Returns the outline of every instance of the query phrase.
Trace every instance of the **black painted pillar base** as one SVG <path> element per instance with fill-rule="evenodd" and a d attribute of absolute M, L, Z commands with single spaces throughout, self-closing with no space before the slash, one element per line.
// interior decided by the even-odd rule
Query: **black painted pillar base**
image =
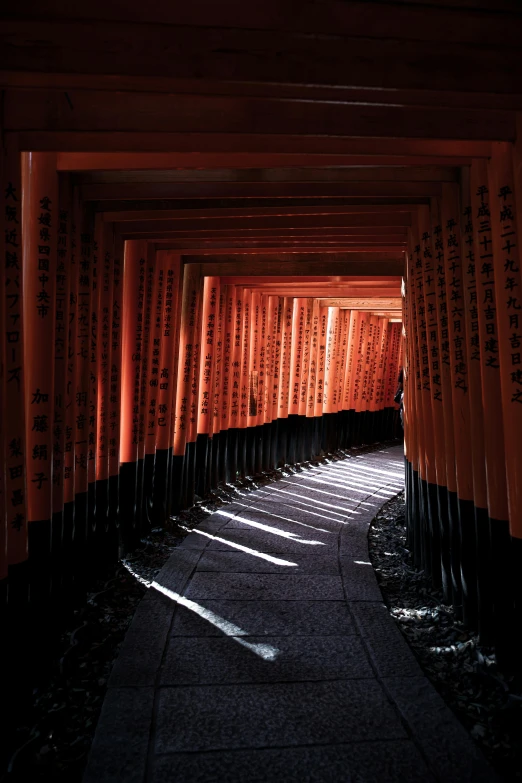
<path fill-rule="evenodd" d="M 444 598 L 447 603 L 452 603 L 453 597 L 451 569 L 451 534 L 449 516 L 449 503 L 447 495 L 447 487 L 438 485 L 436 489 L 437 495 L 437 504 L 439 524 L 440 552 L 441 586 Z"/>
<path fill-rule="evenodd" d="M 221 484 L 228 482 L 229 470 L 228 466 L 229 456 L 228 450 L 229 446 L 229 429 L 220 431 L 219 435 L 218 452 L 218 467 L 216 477 L 216 488 Z"/>
<path fill-rule="evenodd" d="M 440 589 L 442 585 L 441 550 L 440 525 L 440 521 L 438 499 L 438 485 L 427 482 L 427 499 L 429 519 L 430 539 L 430 565 L 431 577 L 433 585 L 436 589 Z"/>
<path fill-rule="evenodd" d="M 495 627 L 492 594 L 493 590 L 492 579 L 492 549 L 490 523 L 487 509 L 475 508 L 476 552 L 478 627 L 479 638 L 482 645 L 494 645 Z"/>
<path fill-rule="evenodd" d="M 261 474 L 263 467 L 263 425 L 257 425 L 251 429 L 253 429 L 254 446 L 254 471 L 256 475 Z"/>
<path fill-rule="evenodd" d="M 515 628 L 515 582 L 520 579 L 520 572 L 513 573 L 513 540 L 510 534 L 508 520 L 491 520 L 490 521 L 491 559 L 491 579 L 494 621 L 495 650 L 500 667 L 515 669 L 520 666 L 520 651 L 518 638 L 520 633 L 520 628 Z"/>
<path fill-rule="evenodd" d="M 210 477 L 209 454 L 212 446 L 212 442 L 209 438 L 207 433 L 198 433 L 196 441 L 195 472 L 196 470 L 195 491 L 199 497 L 204 497 L 208 492 L 210 484 Z"/>
<path fill-rule="evenodd" d="M 477 549 L 475 508 L 473 502 L 459 499 L 459 518 L 461 539 L 460 554 L 463 615 L 463 620 L 467 627 L 474 630 L 478 630 L 478 606 L 477 583 Z"/>
<path fill-rule="evenodd" d="M 227 446 L 226 475 L 225 481 L 229 483 L 233 483 L 237 480 L 238 468 L 238 432 L 237 428 L 231 428 L 228 430 L 227 441 Z"/>
<path fill-rule="evenodd" d="M 153 495 L 152 526 L 164 526 L 169 516 L 169 478 L 171 449 L 162 449 L 156 451 L 154 472 Z"/>
<path fill-rule="evenodd" d="M 290 465 L 295 465 L 297 458 L 297 434 L 299 417 L 295 414 L 289 414 L 287 421 L 287 445 L 286 462 Z"/>
<path fill-rule="evenodd" d="M 271 444 L 275 430 L 271 423 L 265 423 L 262 427 L 262 471 L 266 472 L 272 470 L 271 448 Z"/>
<path fill-rule="evenodd" d="M 238 474 L 240 479 L 244 479 L 247 474 L 247 428 L 238 428 L 237 464 Z"/>
<path fill-rule="evenodd" d="M 287 463 L 288 426 L 288 418 L 282 418 L 278 420 L 278 454 L 276 466 L 280 468 L 284 467 Z"/>
<path fill-rule="evenodd" d="M 452 589 L 452 601 L 456 616 L 462 619 L 462 590 L 460 568 L 460 558 L 461 538 L 460 529 L 459 506 L 458 498 L 456 493 L 448 490 L 447 494 L 448 498 L 450 541 L 450 555 L 451 567 Z"/>
<path fill-rule="evenodd" d="M 135 539 L 138 472 L 138 462 L 129 462 L 120 464 L 120 479 L 119 483 L 120 495 L 119 511 L 121 552 L 124 554 L 133 548 Z M 77 500 L 75 500 L 76 510 L 76 518 L 78 521 L 78 507 Z"/>
<path fill-rule="evenodd" d="M 178 455 L 172 454 L 171 460 L 169 482 L 169 505 L 170 515 L 174 516 L 182 510 L 183 506 L 183 491 L 185 455 Z"/>
<path fill-rule="evenodd" d="M 196 475 L 195 471 L 196 467 L 196 442 L 187 442 L 185 450 L 185 471 L 184 490 L 185 494 L 183 500 L 183 509 L 187 509 L 193 506 L 195 502 L 195 485 Z"/>

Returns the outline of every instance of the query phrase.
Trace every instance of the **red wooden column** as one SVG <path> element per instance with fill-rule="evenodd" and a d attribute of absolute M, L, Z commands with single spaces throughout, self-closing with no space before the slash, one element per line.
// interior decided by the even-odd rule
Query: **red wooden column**
<path fill-rule="evenodd" d="M 27 424 L 26 439 L 27 486 L 29 533 L 29 555 L 34 564 L 31 588 L 31 600 L 42 601 L 50 585 L 52 546 L 59 546 L 61 542 L 61 529 L 53 533 L 51 528 L 52 512 L 52 463 L 54 404 L 54 362 L 57 229 L 59 216 L 56 156 L 52 153 L 24 153 L 22 157 L 23 219 L 22 225 L 24 240 L 23 252 L 24 278 L 24 329 L 25 399 Z"/>
<path fill-rule="evenodd" d="M 214 431 L 215 371 L 218 375 L 219 384 L 219 367 L 216 371 L 216 360 L 217 356 L 216 337 L 220 292 L 220 282 L 218 277 L 205 277 L 203 284 L 202 319 L 201 328 L 201 356 L 199 368 L 198 406 L 197 417 L 196 470 L 196 492 L 201 498 L 210 490 L 210 468 L 212 437 Z"/>
<path fill-rule="evenodd" d="M 230 396 L 229 415 L 228 423 L 230 429 L 234 429 L 236 441 L 235 450 L 235 464 L 237 473 L 237 431 L 239 424 L 240 401 L 241 367 L 242 331 L 243 309 L 243 289 L 239 286 L 233 286 L 233 329 L 231 363 Z"/>
<path fill-rule="evenodd" d="M 421 512 L 425 533 L 423 559 L 423 565 L 426 571 L 434 580 L 435 584 L 440 584 L 440 541 L 438 521 L 438 509 L 436 505 L 436 466 L 433 424 L 430 360 L 428 332 L 428 315 L 424 290 L 425 278 L 429 279 L 429 275 L 433 273 L 433 260 L 429 233 L 427 230 L 421 231 L 418 216 L 412 219 L 412 237 L 414 241 L 415 271 L 415 312 L 417 329 L 416 333 L 419 362 L 419 371 L 417 387 L 419 391 L 418 399 L 422 430 L 421 437 L 422 451 L 419 464 Z"/>
<path fill-rule="evenodd" d="M 144 302 L 147 243 L 143 241 L 126 241 L 124 250 L 122 350 L 121 389 L 120 491 L 120 505 L 121 535 L 123 548 L 128 548 L 133 545 L 136 535 L 136 527 L 139 439 L 139 424 L 143 335 L 143 306 Z"/>
<path fill-rule="evenodd" d="M 99 310 L 97 357 L 97 451 L 96 458 L 97 504 L 96 508 L 97 524 L 104 535 L 108 532 L 109 520 L 109 412 L 111 353 L 111 325 L 114 270 L 114 238 L 112 225 L 98 221 L 95 227 L 99 258 L 98 283 Z M 107 546 L 108 542 L 104 541 L 102 545 Z"/>
<path fill-rule="evenodd" d="M 26 455 L 25 371 L 24 358 L 24 318 L 25 280 L 22 274 L 23 244 L 22 219 L 22 185 L 21 156 L 13 141 L 4 139 L 2 147 L 1 173 L 2 185 L 0 189 L 2 228 L 0 234 L 2 265 L 0 294 L 2 298 L 1 347 L 2 370 L 0 374 L 1 392 L 0 404 L 3 410 L 1 468 L 4 472 L 5 524 L 2 548 L 5 558 L 3 562 L 1 576 L 4 580 L 9 566 L 9 601 L 15 605 L 27 601 L 28 509 L 26 465 L 28 461 Z"/>
<path fill-rule="evenodd" d="M 303 418 L 300 420 L 297 441 L 297 462 L 303 462 L 310 457 L 313 424 L 306 419 L 308 391 L 309 385 L 311 344 L 313 300 L 309 297 L 305 301 L 303 329 L 302 356 L 301 365 L 301 375 L 299 389 L 299 396 L 298 415 Z"/>
<path fill-rule="evenodd" d="M 490 577 L 489 558 L 489 534 L 486 467 L 484 432 L 484 409 L 482 395 L 482 379 L 479 326 L 479 292 L 477 286 L 476 265 L 470 183 L 470 171 L 467 167 L 461 170 L 461 216 L 460 224 L 463 265 L 464 308 L 466 327 L 466 343 L 468 363 L 470 422 L 470 432 L 474 505 L 476 561 L 475 575 L 476 581 L 476 616 L 467 620 L 479 629 L 485 629 L 484 617 L 488 626 L 492 621 L 491 598 L 487 595 Z"/>
<path fill-rule="evenodd" d="M 180 255 L 170 250 L 159 250 L 157 254 L 157 263 L 163 271 L 164 287 L 163 309 L 161 315 L 160 372 L 160 381 L 155 388 L 157 392 L 156 417 L 156 451 L 154 475 L 154 506 L 153 511 L 155 522 L 163 524 L 169 516 L 170 491 L 170 476 L 172 464 L 172 449 L 174 436 L 175 394 L 177 383 L 178 357 L 180 336 L 182 272 Z"/>
<path fill-rule="evenodd" d="M 339 353 L 340 307 L 328 307 L 328 319 L 324 373 L 323 411 L 324 429 L 324 448 L 327 452 L 334 451 L 336 439 L 335 422 L 337 410 L 337 402 L 338 388 L 337 383 L 338 373 Z"/>
<path fill-rule="evenodd" d="M 298 451 L 297 444 L 299 437 L 299 426 L 298 422 L 300 389 L 301 384 L 304 336 L 307 300 L 303 298 L 295 298 L 293 302 L 292 323 L 292 336 L 289 373 L 288 444 L 288 462 L 293 465 L 298 459 Z"/>
<path fill-rule="evenodd" d="M 422 265 L 420 254 L 420 246 L 415 225 L 409 233 L 409 279 L 409 292 L 411 296 L 410 308 L 411 338 L 413 342 L 411 359 L 413 368 L 412 381 L 414 385 L 414 392 L 411 398 L 415 405 L 412 415 L 415 420 L 415 424 L 417 455 L 417 470 L 414 476 L 416 503 L 414 521 L 415 528 L 414 539 L 414 561 L 418 567 L 424 568 L 426 560 L 427 530 L 422 484 L 425 479 L 425 434 L 422 399 L 422 374 L 420 353 L 419 324 L 420 320 L 418 310 L 419 299 L 417 286 L 418 280 L 418 270 Z"/>
<path fill-rule="evenodd" d="M 108 448 L 109 470 L 109 511 L 112 536 L 116 539 L 119 529 L 119 485 L 120 463 L 121 410 L 122 368 L 122 327 L 123 293 L 124 242 L 120 236 L 114 236 L 114 248 L 113 271 L 110 294 L 111 312 L 110 339 L 110 379 L 108 409 Z"/>
<path fill-rule="evenodd" d="M 57 230 L 57 247 L 55 305 L 55 357 L 54 380 L 54 406 L 52 472 L 53 478 L 52 501 L 55 532 L 61 522 L 62 532 L 61 547 L 64 558 L 60 564 L 60 571 L 63 572 L 67 557 L 65 550 L 70 547 L 73 524 L 72 506 L 65 513 L 64 481 L 66 430 L 67 368 L 69 358 L 69 311 L 71 272 L 72 195 L 72 190 L 69 176 L 61 174 L 59 178 L 59 210 Z"/>
<path fill-rule="evenodd" d="M 315 408 L 316 400 L 318 365 L 319 337 L 320 313 L 320 307 L 318 299 L 312 299 L 311 323 L 310 336 L 310 352 L 308 382 L 306 401 L 306 417 L 308 421 L 308 427 L 309 439 L 308 444 L 309 458 L 313 458 L 317 453 Z"/>
<path fill-rule="evenodd" d="M 219 481 L 225 476 L 226 446 L 226 427 L 222 432 L 220 414 L 222 405 L 224 376 L 224 338 L 226 314 L 226 292 L 224 287 L 220 287 L 215 330 L 215 358 L 214 381 L 213 414 L 211 427 L 212 437 L 212 466 L 211 487 L 217 488 Z"/>
<path fill-rule="evenodd" d="M 500 531 L 500 540 L 507 538 L 508 513 L 504 440 L 504 425 L 501 407 L 498 403 L 500 383 L 500 364 L 498 356 L 498 315 L 495 300 L 495 267 L 493 261 L 491 215 L 492 194 L 490 190 L 486 160 L 474 160 L 470 169 L 470 189 L 474 245 L 473 249 L 474 257 L 466 260 L 475 264 L 478 295 L 477 302 L 479 346 L 481 369 L 481 394 L 483 410 L 484 442 L 486 483 L 489 525 L 479 539 L 479 559 L 484 555 L 489 566 L 482 575 L 486 580 L 480 603 L 485 606 L 488 595 L 492 603 L 495 584 L 493 577 L 494 566 L 491 559 L 495 551 L 490 540 Z M 480 630 L 482 638 L 491 640 L 494 632 L 492 623 L 484 625 L 488 618 L 482 614 Z M 478 521 L 479 528 L 483 529 L 483 523 Z M 503 568 L 503 564 L 499 563 L 496 568 Z M 484 547 L 480 546 L 483 539 Z"/>
<path fill-rule="evenodd" d="M 430 534 L 430 567 L 432 580 L 437 587 L 442 586 L 445 595 L 449 597 L 448 585 L 450 569 L 449 556 L 450 545 L 448 507 L 446 493 L 446 468 L 444 434 L 443 390 L 441 372 L 441 365 L 438 322 L 437 290 L 437 251 L 432 240 L 429 206 L 421 206 L 417 212 L 418 239 L 420 243 L 422 258 L 422 301 L 424 325 L 422 349 L 422 374 L 423 402 L 427 412 L 431 415 L 430 440 L 427 446 L 427 464 L 428 482 L 426 490 L 426 502 L 429 514 Z"/>
<path fill-rule="evenodd" d="M 360 311 L 351 310 L 350 313 L 350 326 L 348 352 L 345 376 L 345 386 L 343 404 L 344 411 L 347 411 L 348 445 L 353 445 L 354 431 L 354 412 L 353 393 L 357 356 L 357 339 L 360 329 L 360 320 L 361 316 Z"/>
<path fill-rule="evenodd" d="M 243 288 L 242 301 L 242 311 L 241 360 L 240 398 L 239 417 L 238 454 L 238 470 L 241 478 L 245 477 L 247 472 L 246 453 L 247 439 L 246 432 L 248 425 L 249 387 L 250 344 L 252 292 L 248 288 Z"/>
<path fill-rule="evenodd" d="M 292 337 L 293 299 L 285 296 L 283 300 L 282 311 L 282 332 L 280 361 L 279 384 L 278 412 L 279 424 L 280 442 L 281 448 L 279 462 L 281 466 L 285 465 L 287 461 L 288 451 L 288 426 L 289 404 L 290 380 L 290 369 Z"/>
<path fill-rule="evenodd" d="M 476 550 L 472 459 L 469 447 L 471 422 L 469 390 L 469 367 L 467 345 L 466 322 L 464 309 L 463 258 L 460 229 L 460 206 L 458 186 L 444 183 L 441 205 L 442 233 L 445 249 L 446 271 L 446 293 L 448 305 L 449 340 L 452 386 L 452 407 L 454 424 L 459 526 L 460 530 L 460 564 L 464 618 L 471 624 L 476 623 Z"/>
<path fill-rule="evenodd" d="M 196 372 L 199 348 L 198 321 L 198 310 L 200 310 L 202 281 L 201 266 L 197 264 L 186 264 L 183 273 L 183 288 L 181 308 L 180 336 L 178 358 L 177 384 L 176 389 L 172 470 L 171 475 L 172 511 L 176 512 L 185 507 L 189 499 L 194 478 L 194 456 L 195 448 L 186 446 L 191 443 L 193 424 L 197 425 L 196 408 L 193 404 L 193 394 L 197 393 Z"/>
<path fill-rule="evenodd" d="M 522 223 L 522 192 L 520 186 L 520 140 L 517 140 L 517 155 L 514 160 L 512 144 L 504 143 L 495 143 L 489 168 L 491 195 L 491 211 L 493 259 L 495 274 L 495 302 L 497 311 L 498 343 L 503 417 L 510 541 L 509 548 L 506 541 L 505 561 L 509 562 L 512 578 L 509 593 L 504 596 L 507 609 L 514 606 L 517 616 L 509 624 L 510 629 L 518 625 L 522 616 L 522 590 L 518 576 L 522 559 L 522 491 L 520 484 L 522 477 L 522 296 L 520 264 L 522 257 L 520 253 L 520 227 Z M 514 659 L 516 646 L 514 639 L 504 638 L 498 641 L 503 656 Z"/>
<path fill-rule="evenodd" d="M 447 297 L 445 250 L 440 207 L 440 199 L 432 199 L 430 209 L 432 244 L 436 266 L 437 280 L 436 284 L 437 314 L 437 325 L 440 367 L 440 386 L 443 404 L 444 438 L 443 437 L 446 472 L 445 491 L 442 473 L 439 485 L 439 501 L 441 517 L 443 525 L 442 535 L 444 540 L 441 544 L 443 575 L 443 587 L 449 600 L 460 603 L 461 581 L 460 575 L 459 544 L 460 539 L 456 522 L 458 518 L 455 506 L 457 490 L 454 422 L 451 402 L 453 390 L 449 336 L 449 317 L 451 302 Z"/>

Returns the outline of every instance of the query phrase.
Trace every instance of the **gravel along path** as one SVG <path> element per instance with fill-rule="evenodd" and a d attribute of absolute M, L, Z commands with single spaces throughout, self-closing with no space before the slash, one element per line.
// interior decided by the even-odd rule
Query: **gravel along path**
<path fill-rule="evenodd" d="M 423 573 L 413 569 L 406 541 L 404 492 L 383 507 L 374 520 L 369 532 L 370 558 L 375 569 L 384 600 L 427 676 L 477 743 L 504 781 L 522 781 L 522 683 L 514 677 L 503 674 L 498 667 L 492 649 L 480 647 L 476 635 L 470 632 L 456 617 L 451 606 L 444 605 L 441 593 L 433 589 L 429 580 Z"/>

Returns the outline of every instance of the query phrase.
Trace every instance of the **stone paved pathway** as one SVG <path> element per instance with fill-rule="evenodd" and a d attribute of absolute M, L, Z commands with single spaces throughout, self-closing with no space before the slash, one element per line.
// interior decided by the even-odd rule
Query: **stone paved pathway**
<path fill-rule="evenodd" d="M 219 510 L 192 532 L 174 552 L 138 608 L 111 677 L 83 783 L 184 783 L 213 781 L 352 782 L 425 781 L 491 781 L 496 779 L 470 738 L 424 676 L 385 607 L 368 556 L 367 535 L 369 524 L 379 507 L 403 488 L 403 447 L 392 447 L 307 470 L 262 488 Z"/>

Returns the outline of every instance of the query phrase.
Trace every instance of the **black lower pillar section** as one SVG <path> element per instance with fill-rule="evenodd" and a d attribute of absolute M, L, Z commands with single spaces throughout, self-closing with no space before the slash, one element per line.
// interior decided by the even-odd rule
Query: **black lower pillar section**
<path fill-rule="evenodd" d="M 478 631 L 481 644 L 488 645 L 494 644 L 494 621 L 492 591 L 492 549 L 490 529 L 490 522 L 487 509 L 475 508 L 476 550 L 476 563 L 477 583 Z"/>
<path fill-rule="evenodd" d="M 53 513 L 51 524 L 51 559 L 50 563 L 51 575 L 51 599 L 54 605 L 61 605 L 63 601 L 63 580 L 65 564 L 63 556 L 63 510 Z"/>
<path fill-rule="evenodd" d="M 452 601 L 457 617 L 462 618 L 462 590 L 460 569 L 461 547 L 460 521 L 459 514 L 459 505 L 457 493 L 448 490 L 447 494 L 448 499 L 450 537 L 450 552 L 451 566 L 452 588 Z"/>
<path fill-rule="evenodd" d="M 171 453 L 171 449 L 162 449 L 156 451 L 154 473 L 153 496 L 153 513 L 152 511 L 153 526 L 163 526 L 168 518 L 169 514 L 169 494 L 168 490 Z"/>
<path fill-rule="evenodd" d="M 30 583 L 29 598 L 31 606 L 38 608 L 47 606 L 49 602 L 51 587 L 52 519 L 32 521 L 28 526 L 28 542 Z"/>
<path fill-rule="evenodd" d="M 237 428 L 230 428 L 227 433 L 227 449 L 226 470 L 225 482 L 232 483 L 236 481 L 238 472 L 238 432 Z"/>
<path fill-rule="evenodd" d="M 142 515 L 143 522 L 143 526 L 146 530 L 150 530 L 153 526 L 153 506 L 154 484 L 155 460 L 155 453 L 146 453 L 144 458 L 143 475 Z"/>
<path fill-rule="evenodd" d="M 88 491 L 75 494 L 74 503 L 74 524 L 73 547 L 73 563 L 74 569 L 73 598 L 75 604 L 85 601 L 86 593 L 86 586 L 88 575 L 88 562 L 89 554 L 88 543 L 89 539 L 88 518 Z"/>
<path fill-rule="evenodd" d="M 240 428 L 238 431 L 237 456 L 237 462 L 238 478 L 244 479 L 247 474 L 247 428 Z"/>
<path fill-rule="evenodd" d="M 276 466 L 279 467 L 283 467 L 287 462 L 288 427 L 288 418 L 282 418 L 278 420 L 278 454 Z"/>
<path fill-rule="evenodd" d="M 229 480 L 228 477 L 229 473 L 228 462 L 229 457 L 228 453 L 229 435 L 229 430 L 223 430 L 219 433 L 218 456 L 218 467 L 216 477 L 216 488 Z"/>
<path fill-rule="evenodd" d="M 280 420 L 276 419 L 271 423 L 270 453 L 270 469 L 275 469 L 278 467 L 279 455 Z"/>
<path fill-rule="evenodd" d="M 438 497 L 438 485 L 431 483 L 427 483 L 427 500 L 429 520 L 430 542 L 430 569 L 432 582 L 435 588 L 440 589 L 442 584 L 441 561 L 441 550 L 440 527 Z"/>
<path fill-rule="evenodd" d="M 75 517 L 75 505 L 73 500 L 64 504 L 63 513 L 62 555 L 62 577 L 61 581 L 63 594 L 63 606 L 66 611 L 72 607 L 73 594 L 74 574 L 75 567 L 74 560 L 73 539 L 74 535 Z"/>
<path fill-rule="evenodd" d="M 260 474 L 263 469 L 263 425 L 258 425 L 252 429 L 254 430 L 253 434 L 254 440 L 254 470 L 255 474 Z"/>
<path fill-rule="evenodd" d="M 136 537 L 136 516 L 138 473 L 138 462 L 128 462 L 120 464 L 120 479 L 119 483 L 120 495 L 119 512 L 120 546 L 120 556 L 134 548 Z"/>
<path fill-rule="evenodd" d="M 441 586 L 445 602 L 452 603 L 452 598 L 451 556 L 451 535 L 449 517 L 449 503 L 447 495 L 447 490 L 445 486 L 438 485 L 436 488 L 437 496 L 437 505 L 439 525 Z"/>
<path fill-rule="evenodd" d="M 271 443 L 273 432 L 271 423 L 265 423 L 262 427 L 262 471 L 266 472 L 270 470 L 272 466 L 271 459 Z"/>
<path fill-rule="evenodd" d="M 478 626 L 477 564 L 477 552 L 475 509 L 473 501 L 466 501 L 459 498 L 459 519 L 461 540 L 460 551 L 463 620 L 467 627 L 476 630 Z"/>
<path fill-rule="evenodd" d="M 137 490 L 136 513 L 136 539 L 134 545 L 136 545 L 141 535 L 147 528 L 143 513 L 144 499 L 144 466 L 145 462 L 144 458 L 139 458 L 137 464 Z"/>
<path fill-rule="evenodd" d="M 172 454 L 170 465 L 169 486 L 169 507 L 170 515 L 175 515 L 179 513 L 183 507 L 183 489 L 184 471 L 185 455 L 178 455 Z"/>
<path fill-rule="evenodd" d="M 246 460 L 245 467 L 247 476 L 252 476 L 255 471 L 255 446 L 254 427 L 247 427 L 245 431 L 245 452 Z"/>
<path fill-rule="evenodd" d="M 184 492 L 183 504 L 182 508 L 187 509 L 193 506 L 195 502 L 195 485 L 196 475 L 195 471 L 196 465 L 196 442 L 187 442 L 185 452 L 185 461 Z"/>
<path fill-rule="evenodd" d="M 220 445 L 223 441 L 223 437 L 221 433 L 214 433 L 210 441 L 209 457 L 210 469 L 208 472 L 208 480 L 204 495 L 207 495 L 211 490 L 215 490 L 218 486 L 221 467 Z"/>
<path fill-rule="evenodd" d="M 195 483 L 195 492 L 201 498 L 207 495 L 210 488 L 210 481 L 211 465 L 209 464 L 211 456 L 212 442 L 207 433 L 198 433 L 195 448 L 195 470 L 196 474 Z"/>
<path fill-rule="evenodd" d="M 491 580 L 494 620 L 494 628 L 495 650 L 500 667 L 512 669 L 520 668 L 520 651 L 518 638 L 520 629 L 515 627 L 515 582 L 520 579 L 520 572 L 513 572 L 513 559 L 514 553 L 513 540 L 510 534 L 508 521 L 502 520 L 490 520 L 491 554 Z"/>
<path fill-rule="evenodd" d="M 294 465 L 297 460 L 297 435 L 299 423 L 299 417 L 295 414 L 288 415 L 287 424 L 287 447 L 286 460 L 288 465 Z"/>

